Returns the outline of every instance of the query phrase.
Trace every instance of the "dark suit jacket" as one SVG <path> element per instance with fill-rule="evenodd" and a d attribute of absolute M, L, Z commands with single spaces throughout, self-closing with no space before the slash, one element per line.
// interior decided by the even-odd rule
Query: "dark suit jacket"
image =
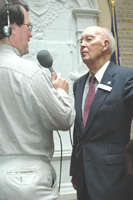
<path fill-rule="evenodd" d="M 128 193 L 129 195 L 129 179 L 126 173 L 125 160 L 125 145 L 129 142 L 130 138 L 130 129 L 133 113 L 133 69 L 120 66 L 117 66 L 111 62 L 105 72 L 101 81 L 102 84 L 112 87 L 112 89 L 110 92 L 99 88 L 96 93 L 95 97 L 92 104 L 85 129 L 83 126 L 81 106 L 82 108 L 82 100 L 84 87 L 88 74 L 85 75 L 78 79 L 74 84 L 74 92 L 75 102 L 76 116 L 74 128 L 74 144 L 71 161 L 70 175 L 75 177 L 79 196 L 83 186 L 82 181 L 82 177 L 85 175 L 87 186 L 90 196 L 92 200 L 129 200 Z"/>

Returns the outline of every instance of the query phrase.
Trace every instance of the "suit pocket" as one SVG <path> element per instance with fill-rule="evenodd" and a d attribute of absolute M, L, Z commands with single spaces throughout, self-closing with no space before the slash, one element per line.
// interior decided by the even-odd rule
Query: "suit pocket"
<path fill-rule="evenodd" d="M 125 162 L 125 155 L 123 154 L 118 154 L 116 155 L 106 155 L 104 156 L 104 160 L 106 165 L 119 165 L 123 164 L 124 166 Z"/>
<path fill-rule="evenodd" d="M 114 106 L 118 104 L 119 104 L 119 100 L 117 99 L 112 99 L 114 100 L 109 100 L 104 102 L 103 105 L 104 106 L 113 106 L 114 104 Z"/>

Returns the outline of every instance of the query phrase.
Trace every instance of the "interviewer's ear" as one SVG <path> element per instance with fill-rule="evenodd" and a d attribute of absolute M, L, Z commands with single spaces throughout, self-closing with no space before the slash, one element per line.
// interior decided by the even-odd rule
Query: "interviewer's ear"
<path fill-rule="evenodd" d="M 109 47 L 109 41 L 110 40 L 106 39 L 104 40 L 103 41 L 103 51 L 106 51 Z"/>
<path fill-rule="evenodd" d="M 10 26 L 12 30 L 12 34 L 15 35 L 17 32 L 19 28 L 19 26 L 15 23 L 11 24 Z"/>

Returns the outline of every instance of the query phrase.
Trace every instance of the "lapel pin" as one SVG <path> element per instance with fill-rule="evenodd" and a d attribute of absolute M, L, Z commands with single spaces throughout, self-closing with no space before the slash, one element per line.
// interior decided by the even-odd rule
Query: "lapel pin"
<path fill-rule="evenodd" d="M 111 83 L 111 81 L 107 82 L 108 85 L 112 84 Z"/>

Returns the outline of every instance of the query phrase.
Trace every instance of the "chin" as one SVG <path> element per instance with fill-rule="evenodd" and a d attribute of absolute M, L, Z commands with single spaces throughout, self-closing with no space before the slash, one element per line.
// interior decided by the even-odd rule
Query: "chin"
<path fill-rule="evenodd" d="M 29 53 L 29 49 L 27 49 L 24 54 L 25 55 Z"/>
<path fill-rule="evenodd" d="M 27 55 L 29 52 L 29 48 L 26 53 Z"/>
<path fill-rule="evenodd" d="M 83 59 L 82 57 L 83 62 L 86 64 L 88 61 L 88 59 L 84 57 Z"/>

